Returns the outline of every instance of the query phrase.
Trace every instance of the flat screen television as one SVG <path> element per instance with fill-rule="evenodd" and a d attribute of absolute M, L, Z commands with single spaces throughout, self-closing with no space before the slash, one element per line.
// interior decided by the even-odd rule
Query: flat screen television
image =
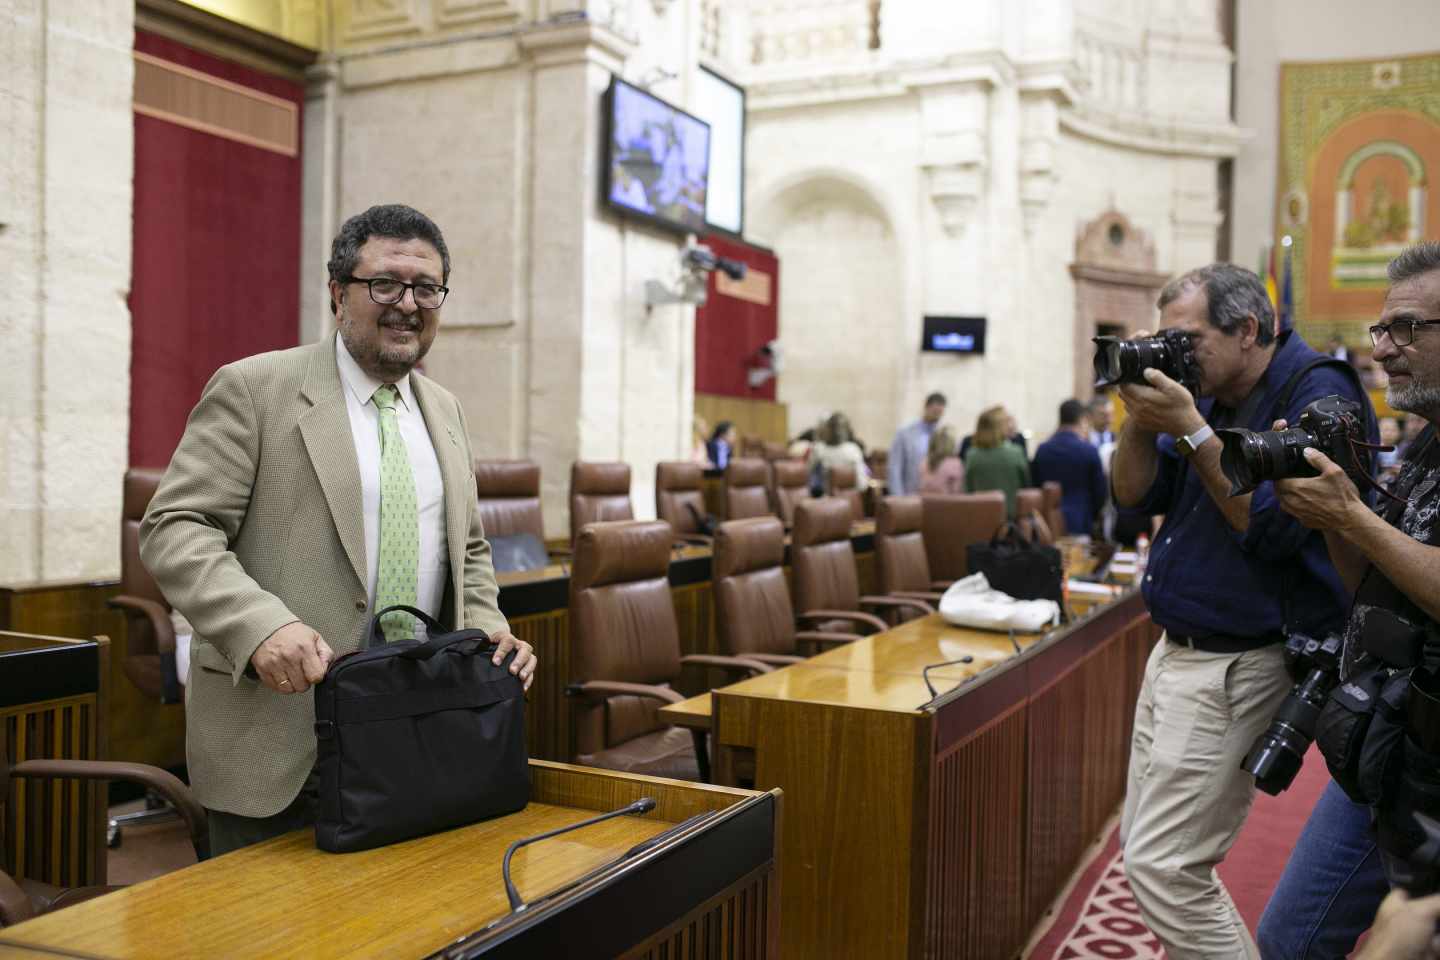
<path fill-rule="evenodd" d="M 961 354 L 985 354 L 986 317 L 981 316 L 927 316 L 924 320 L 922 351 Z"/>
<path fill-rule="evenodd" d="M 704 233 L 710 154 L 710 128 L 707 123 L 614 76 L 606 95 L 607 135 L 603 184 L 605 202 L 613 208 L 678 232 Z"/>

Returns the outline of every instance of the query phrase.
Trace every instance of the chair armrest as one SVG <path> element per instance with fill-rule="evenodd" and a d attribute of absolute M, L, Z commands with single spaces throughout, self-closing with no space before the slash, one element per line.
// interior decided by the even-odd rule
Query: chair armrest
<path fill-rule="evenodd" d="M 860 635 L 854 634 L 836 633 L 816 631 L 798 631 L 795 635 L 796 643 L 807 642 L 815 644 L 817 648 L 828 645 L 837 645 L 851 643 L 859 639 Z"/>
<path fill-rule="evenodd" d="M 155 635 L 157 651 L 161 653 L 173 653 L 175 649 L 175 637 L 173 625 L 168 612 L 164 606 L 153 600 L 125 595 L 119 595 L 107 601 L 107 606 L 125 611 L 128 616 L 133 614 L 142 616 L 149 621 Z"/>
<path fill-rule="evenodd" d="M 920 600 L 932 606 L 940 601 L 943 593 L 939 591 L 922 591 L 898 590 L 886 595 L 890 597 Z"/>
<path fill-rule="evenodd" d="M 36 759 L 18 762 L 11 769 L 11 776 L 53 779 L 59 778 L 108 781 L 117 780 L 138 783 L 166 798 L 186 822 L 197 857 L 203 860 L 209 857 L 209 836 L 205 811 L 184 783 L 164 769 L 146 764 L 117 761 Z"/>
<path fill-rule="evenodd" d="M 936 580 L 931 582 L 931 587 L 934 589 L 942 592 L 946 590 L 952 585 L 954 581 L 944 580 Z"/>
<path fill-rule="evenodd" d="M 848 611 L 824 609 L 805 611 L 797 616 L 797 621 L 816 620 L 831 620 L 842 619 L 858 624 L 871 627 L 876 631 L 888 630 L 889 626 L 881 619 L 875 615 L 857 611 Z"/>
<path fill-rule="evenodd" d="M 756 660 L 775 667 L 782 667 L 798 663 L 803 663 L 808 658 L 797 655 L 793 655 L 762 653 L 752 653 L 745 654 L 745 659 Z"/>
<path fill-rule="evenodd" d="M 695 533 L 676 534 L 675 539 L 678 543 L 709 547 L 713 546 L 714 538 L 705 534 Z"/>
<path fill-rule="evenodd" d="M 757 659 L 749 659 L 742 657 L 700 654 L 682 655 L 681 663 L 725 669 L 734 672 L 744 672 L 751 675 L 772 672 L 773 668 Z"/>
<path fill-rule="evenodd" d="M 586 681 L 568 685 L 565 692 L 570 696 L 579 696 L 595 699 L 616 695 L 628 695 L 660 700 L 669 703 L 681 703 L 685 698 L 676 691 L 663 686 L 615 681 Z"/>
<path fill-rule="evenodd" d="M 921 610 L 925 613 L 932 613 L 936 610 L 931 604 L 919 599 L 901 596 L 882 596 L 868 595 L 859 597 L 859 602 L 865 606 L 881 608 L 891 608 L 908 607 Z"/>
<path fill-rule="evenodd" d="M 29 897 L 8 874 L 0 870 L 0 927 L 6 927 L 31 918 L 35 915 L 34 906 Z"/>

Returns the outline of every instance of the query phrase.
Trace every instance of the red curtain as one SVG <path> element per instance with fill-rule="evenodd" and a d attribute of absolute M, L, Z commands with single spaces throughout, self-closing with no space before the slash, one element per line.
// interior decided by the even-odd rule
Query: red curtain
<path fill-rule="evenodd" d="M 132 466 L 165 467 L 179 441 L 189 412 L 215 369 L 227 362 L 259 352 L 297 345 L 299 334 L 299 274 L 301 214 L 301 160 L 157 119 L 136 114 L 132 282 L 129 300 L 133 330 L 129 456 Z M 304 106 L 301 85 L 201 53 L 171 40 L 137 31 L 134 49 Z"/>
<path fill-rule="evenodd" d="M 779 262 L 771 251 L 712 234 L 703 240 L 718 256 L 741 261 L 747 265 L 749 273 L 740 290 L 728 294 L 716 288 L 727 284 L 719 270 L 711 273 L 707 282 L 708 294 L 706 305 L 697 309 L 695 336 L 695 392 L 700 393 L 775 401 L 777 380 L 773 378 L 758 388 L 750 388 L 746 370 L 755 363 L 760 348 L 778 337 Z"/>

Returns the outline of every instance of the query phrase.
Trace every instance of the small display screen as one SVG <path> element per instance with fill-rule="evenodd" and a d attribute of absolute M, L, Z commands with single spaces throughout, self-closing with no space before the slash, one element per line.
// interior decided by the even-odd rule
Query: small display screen
<path fill-rule="evenodd" d="M 611 205 L 671 228 L 698 233 L 705 231 L 710 149 L 710 128 L 707 123 L 615 77 L 609 92 L 609 132 L 605 181 L 606 201 Z"/>
<path fill-rule="evenodd" d="M 985 350 L 986 317 L 946 316 L 925 316 L 922 351 L 967 354 L 983 354 Z"/>

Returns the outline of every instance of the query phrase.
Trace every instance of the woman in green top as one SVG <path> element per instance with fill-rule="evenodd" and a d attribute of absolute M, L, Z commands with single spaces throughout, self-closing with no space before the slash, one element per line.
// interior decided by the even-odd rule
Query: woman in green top
<path fill-rule="evenodd" d="M 1029 485 L 1029 469 L 1025 455 L 1018 446 L 1006 441 L 1005 430 L 1008 418 L 1003 406 L 995 406 L 980 413 L 971 447 L 965 459 L 965 485 L 967 492 L 998 490 L 1005 494 L 1008 518 L 1014 520 L 1016 511 L 1016 494 L 1018 489 Z"/>

